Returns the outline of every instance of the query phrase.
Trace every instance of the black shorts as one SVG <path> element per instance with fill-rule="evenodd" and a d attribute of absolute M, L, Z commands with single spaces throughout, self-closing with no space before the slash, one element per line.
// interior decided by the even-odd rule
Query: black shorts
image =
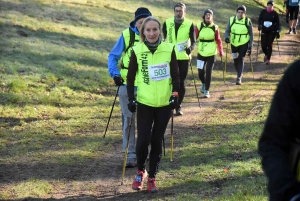
<path fill-rule="evenodd" d="M 299 12 L 299 6 L 288 6 L 289 18 L 291 20 L 297 20 Z"/>

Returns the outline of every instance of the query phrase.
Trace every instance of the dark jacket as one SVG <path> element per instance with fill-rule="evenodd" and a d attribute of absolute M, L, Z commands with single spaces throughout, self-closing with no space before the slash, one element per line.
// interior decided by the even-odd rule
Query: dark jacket
<path fill-rule="evenodd" d="M 270 12 L 269 12 L 265 9 L 263 10 L 262 10 L 259 16 L 258 23 L 258 25 L 261 25 L 262 29 L 262 33 L 275 32 L 279 31 L 280 30 L 280 26 L 279 17 L 278 13 L 274 10 Z M 268 22 L 266 21 L 272 22 L 272 25 L 269 27 L 264 26 L 264 22 Z"/>
<path fill-rule="evenodd" d="M 282 201 L 289 200 L 296 194 L 300 193 L 300 183 L 296 181 L 295 177 L 291 169 L 288 158 L 291 148 L 292 143 L 294 143 L 296 138 L 300 138 L 300 63 L 300 59 L 290 65 L 285 72 L 277 88 L 272 101 L 268 117 L 265 123 L 264 129 L 258 143 L 259 153 L 262 158 L 262 167 L 268 179 L 268 191 L 270 195 L 270 201 Z"/>

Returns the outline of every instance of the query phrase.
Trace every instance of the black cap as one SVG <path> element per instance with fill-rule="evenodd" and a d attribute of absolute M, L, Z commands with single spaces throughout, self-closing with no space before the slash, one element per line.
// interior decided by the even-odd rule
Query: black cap
<path fill-rule="evenodd" d="M 145 18 L 153 15 L 151 13 L 147 8 L 143 7 L 141 7 L 137 9 L 135 13 L 135 17 L 134 22 L 138 21 L 140 18 Z"/>
<path fill-rule="evenodd" d="M 211 13 L 209 14 L 213 15 L 213 11 L 210 9 L 206 9 L 204 12 L 204 16 L 206 13 Z"/>
<path fill-rule="evenodd" d="M 267 3 L 267 5 L 272 4 L 270 5 L 274 6 L 274 1 L 273 0 L 269 0 Z"/>
<path fill-rule="evenodd" d="M 243 5 L 239 5 L 237 9 L 238 10 L 236 11 L 241 10 L 245 13 L 246 13 L 246 7 Z"/>

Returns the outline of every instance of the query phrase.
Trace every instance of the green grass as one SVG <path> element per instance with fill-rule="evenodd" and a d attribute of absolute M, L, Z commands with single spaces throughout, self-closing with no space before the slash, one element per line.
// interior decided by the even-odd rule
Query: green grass
<path fill-rule="evenodd" d="M 124 1 L 84 0 L 2 0 L 0 4 L 0 137 L 0 200 L 46 199 L 60 195 L 65 198 L 77 196 L 81 193 L 93 198 L 103 191 L 100 181 L 109 180 L 109 176 L 100 173 L 109 169 L 119 168 L 119 163 L 107 168 L 106 162 L 121 144 L 121 116 L 120 107 L 117 100 L 106 137 L 102 137 L 109 116 L 116 91 L 113 81 L 109 76 L 107 70 L 107 56 L 121 32 L 133 18 L 135 9 L 141 6 L 148 7 L 154 15 L 162 22 L 173 15 L 173 5 L 177 2 L 164 0 L 142 1 L 130 0 Z M 255 200 L 259 201 L 267 200 L 266 179 L 262 171 L 257 150 L 257 142 L 270 106 L 270 101 L 282 72 L 265 74 L 258 80 L 252 80 L 252 74 L 248 69 L 244 74 L 248 82 L 237 91 L 233 85 L 228 85 L 224 95 L 225 99 L 218 102 L 218 107 L 206 107 L 207 116 L 198 115 L 194 125 L 186 125 L 176 122 L 180 128 L 176 131 L 173 163 L 169 162 L 170 149 L 168 139 L 166 145 L 166 155 L 163 159 L 157 179 L 162 193 L 155 195 L 144 195 L 149 200 Z M 205 8 L 213 8 L 215 23 L 219 25 L 222 33 L 230 16 L 235 14 L 236 8 L 239 4 L 246 4 L 248 16 L 256 23 L 257 16 L 262 7 L 251 0 L 213 1 L 201 1 L 187 0 L 187 18 L 191 19 L 195 24 L 201 21 L 201 17 Z M 215 69 L 213 76 L 212 92 L 224 85 L 221 69 Z M 190 71 L 187 81 L 187 91 L 186 102 L 195 102 L 193 79 Z M 227 82 L 234 79 L 230 57 L 228 63 Z M 117 192 L 116 196 L 129 196 L 128 200 L 136 199 L 135 195 Z M 276 0 L 276 9 L 282 9 L 281 1 Z M 133 175 L 126 176 L 129 184 Z M 283 60 L 282 69 L 288 63 Z"/>

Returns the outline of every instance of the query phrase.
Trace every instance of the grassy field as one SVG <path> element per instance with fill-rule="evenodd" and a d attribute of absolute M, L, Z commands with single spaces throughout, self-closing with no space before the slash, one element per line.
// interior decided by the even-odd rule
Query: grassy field
<path fill-rule="evenodd" d="M 148 7 L 152 13 L 162 22 L 173 15 L 173 5 L 178 2 L 170 0 L 145 0 L 141 1 L 131 0 L 118 1 L 90 0 L 0 0 L 0 25 L 0 200 L 45 200 L 53 198 L 59 200 L 83 199 L 90 200 L 105 199 L 105 193 L 100 183 L 110 180 L 108 169 L 113 167 L 107 167 L 108 153 L 113 154 L 117 148 L 121 146 L 121 114 L 119 104 L 115 105 L 114 111 L 106 138 L 102 137 L 116 92 L 116 88 L 108 74 L 107 65 L 107 56 L 123 29 L 127 28 L 134 15 L 134 11 L 141 6 Z M 158 177 L 158 184 L 162 191 L 155 195 L 137 194 L 122 192 L 107 200 L 190 200 L 255 200 L 259 201 L 267 200 L 266 179 L 261 169 L 259 157 L 257 153 L 257 142 L 262 130 L 272 96 L 284 69 L 289 62 L 282 59 L 273 72 L 261 73 L 259 79 L 252 80 L 251 72 L 244 74 L 248 84 L 237 90 L 231 85 L 224 85 L 221 68 L 216 68 L 212 90 L 221 92 L 225 100 L 217 100 L 213 106 L 209 106 L 209 101 L 204 104 L 206 116 L 200 116 L 191 124 L 176 122 L 177 134 L 175 142 L 174 156 L 176 163 L 168 163 L 169 158 L 164 156 Z M 200 22 L 205 8 L 213 8 L 215 20 L 223 33 L 229 17 L 235 14 L 238 4 L 247 5 L 247 14 L 255 24 L 264 1 L 240 0 L 208 1 L 186 0 L 187 8 L 187 17 L 195 23 Z M 190 71 L 187 81 L 188 92 L 185 102 L 195 102 L 193 79 Z M 227 79 L 233 79 L 234 75 L 230 58 Z M 125 183 L 130 186 L 132 175 L 128 174 Z M 276 9 L 282 10 L 281 1 L 276 0 Z M 117 171 L 122 168 L 122 161 L 118 161 Z M 170 156 L 170 150 L 167 142 L 166 156 Z"/>

